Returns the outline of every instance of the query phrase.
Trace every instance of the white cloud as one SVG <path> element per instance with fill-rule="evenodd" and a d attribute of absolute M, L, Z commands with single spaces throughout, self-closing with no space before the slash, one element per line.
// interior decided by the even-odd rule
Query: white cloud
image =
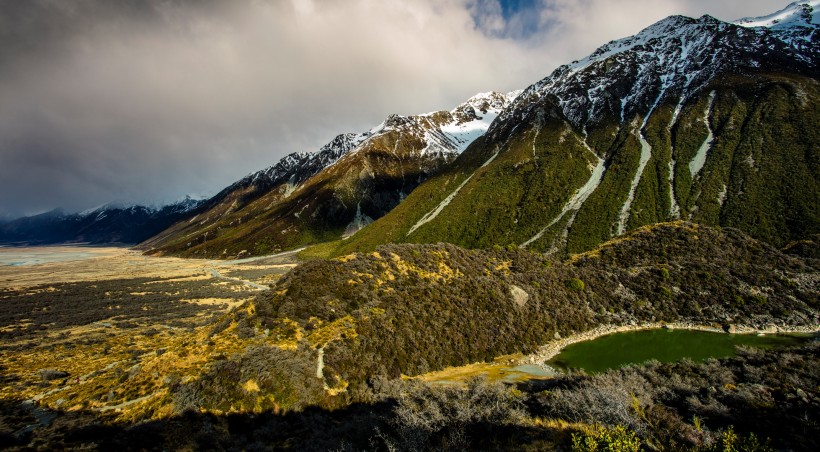
<path fill-rule="evenodd" d="M 186 192 L 214 192 L 247 173 L 265 167 L 289 152 L 316 149 L 340 132 L 367 130 L 391 113 L 409 114 L 451 108 L 477 91 L 520 89 L 547 75 L 557 65 L 582 57 L 607 40 L 631 34 L 673 12 L 698 16 L 707 11 L 723 18 L 770 12 L 781 6 L 779 2 L 638 0 L 546 0 L 539 18 L 516 16 L 505 22 L 493 0 L 331 0 L 168 2 L 125 3 L 96 0 L 41 1 L 5 3 L 0 18 L 0 178 L 0 212 L 28 212 L 60 206 L 81 209 L 113 199 L 151 200 L 172 199 Z M 537 28 L 526 36 L 508 31 L 524 22 Z"/>

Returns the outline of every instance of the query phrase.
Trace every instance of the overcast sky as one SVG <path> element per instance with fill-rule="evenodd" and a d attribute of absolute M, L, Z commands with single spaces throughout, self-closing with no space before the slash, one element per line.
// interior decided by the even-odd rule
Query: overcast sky
<path fill-rule="evenodd" d="M 476 92 L 521 89 L 548 75 L 556 66 L 587 55 L 604 42 L 632 34 L 672 13 L 697 17 L 707 13 L 724 20 L 770 13 L 785 6 L 787 1 L 755 0 L 445 0 L 118 0 L 0 0 L 0 216 L 39 213 L 59 206 L 73 212 L 110 201 L 167 202 L 188 194 L 212 194 L 248 173 L 269 166 L 289 152 L 315 150 L 339 133 L 365 131 L 380 123 L 389 113 L 410 114 L 452 108 Z"/>

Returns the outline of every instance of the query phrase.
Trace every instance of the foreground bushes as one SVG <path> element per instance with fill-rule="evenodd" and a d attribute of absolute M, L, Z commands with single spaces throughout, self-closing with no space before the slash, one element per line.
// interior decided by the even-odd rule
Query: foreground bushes
<path fill-rule="evenodd" d="M 321 379 L 316 377 L 316 367 L 315 352 L 307 348 L 302 344 L 298 349 L 290 350 L 267 346 L 252 346 L 235 356 L 218 359 L 211 363 L 197 379 L 185 382 L 176 382 L 171 388 L 175 408 L 178 413 L 202 408 L 224 412 L 236 411 L 255 412 L 267 410 L 277 411 L 299 409 L 322 399 L 324 393 Z"/>
<path fill-rule="evenodd" d="M 283 413 L 270 408 L 261 412 L 217 415 L 190 410 L 169 419 L 129 425 L 107 423 L 96 413 L 77 411 L 61 413 L 58 422 L 31 430 L 22 428 L 37 423 L 31 411 L 18 402 L 0 401 L 0 437 L 5 445 L 22 447 L 32 443 L 41 449 L 93 448 L 109 449 L 328 450 L 572 450 L 631 450 L 679 451 L 753 451 L 778 450 L 815 451 L 820 449 L 820 358 L 820 342 L 786 351 L 745 351 L 735 358 L 698 364 L 688 362 L 631 367 L 594 376 L 576 374 L 515 387 L 474 380 L 465 388 L 427 386 L 418 382 L 397 380 L 380 383 L 394 389 L 395 394 L 373 404 L 353 404 L 333 411 L 309 407 Z M 274 369 L 268 367 L 267 349 L 262 348 L 241 358 L 260 363 L 259 372 L 270 372 L 272 379 L 280 378 Z M 219 385 L 231 386 L 228 380 L 204 380 Z M 200 388 L 206 395 L 212 388 Z"/>

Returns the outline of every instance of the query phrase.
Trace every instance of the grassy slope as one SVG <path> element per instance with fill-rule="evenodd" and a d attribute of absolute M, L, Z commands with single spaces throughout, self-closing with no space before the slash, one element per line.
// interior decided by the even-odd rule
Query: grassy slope
<path fill-rule="evenodd" d="M 360 207 L 364 214 L 374 217 L 381 216 L 400 201 L 400 192 L 409 192 L 429 173 L 446 162 L 446 158 L 419 156 L 418 151 L 426 145 L 418 139 L 394 131 L 370 140 L 365 146 L 354 154 L 346 156 L 330 168 L 309 179 L 292 194 L 285 196 L 286 183 L 247 203 L 239 201 L 241 194 L 233 195 L 210 211 L 202 214 L 193 222 L 178 225 L 153 244 L 155 253 L 169 253 L 186 257 L 231 257 L 239 255 L 262 255 L 340 238 Z"/>
<path fill-rule="evenodd" d="M 820 190 L 816 177 L 820 172 L 817 124 L 820 118 L 817 106 L 820 93 L 813 79 L 769 74 L 755 77 L 737 77 L 719 81 L 684 106 L 673 128 L 669 128 L 675 104 L 661 104 L 651 115 L 644 132 L 652 147 L 652 156 L 638 184 L 628 223 L 628 229 L 671 219 L 669 197 L 669 160 L 675 158 L 673 189 L 683 217 L 707 224 L 737 227 L 778 246 L 820 231 Z M 521 123 L 511 139 L 481 140 L 466 150 L 450 170 L 420 186 L 392 212 L 346 241 L 323 250 L 331 255 L 370 250 L 383 243 L 411 242 L 426 243 L 445 241 L 472 248 L 521 243 L 552 221 L 563 205 L 589 176 L 589 154 L 582 147 L 583 138 L 560 120 L 549 119 L 535 138 L 535 121 Z M 625 201 L 641 151 L 635 124 L 618 129 L 610 122 L 588 131 L 587 143 L 609 162 L 603 181 L 578 212 L 564 245 L 570 253 L 586 251 L 612 237 L 620 210 Z M 709 119 L 716 140 L 707 155 L 706 164 L 693 181 L 688 165 L 708 134 L 702 118 L 712 88 L 717 93 Z M 435 207 L 497 149 L 500 155 L 487 167 L 481 168 L 438 217 L 407 236 L 410 227 Z M 545 251 L 560 241 L 567 220 L 551 228 L 530 248 Z M 718 198 L 726 185 L 727 196 L 722 206 Z M 534 138 L 537 159 L 531 151 Z"/>

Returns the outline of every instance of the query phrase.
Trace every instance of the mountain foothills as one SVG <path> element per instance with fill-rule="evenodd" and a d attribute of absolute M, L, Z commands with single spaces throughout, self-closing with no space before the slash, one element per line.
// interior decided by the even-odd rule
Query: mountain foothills
<path fill-rule="evenodd" d="M 820 269 L 818 260 L 786 253 L 732 228 L 719 229 L 681 221 L 638 228 L 589 252 L 564 260 L 520 249 L 467 250 L 450 244 L 403 244 L 380 246 L 375 252 L 304 263 L 285 276 L 271 289 L 216 319 L 190 329 L 152 330 L 116 346 L 119 361 L 84 377 L 85 383 L 59 383 L 61 376 L 29 387 L 25 364 L 39 361 L 27 354 L 4 365 L 10 394 L 38 394 L 40 411 L 5 399 L 0 432 L 10 444 L 37 444 L 43 447 L 210 448 L 230 449 L 363 450 L 496 449 L 552 450 L 573 445 L 571 434 L 583 441 L 628 442 L 630 450 L 725 450 L 728 443 L 740 450 L 771 450 L 768 446 L 794 450 L 815 450 L 820 432 L 814 420 L 819 415 L 816 343 L 778 351 L 744 350 L 737 359 L 668 365 L 637 366 L 592 377 L 575 373 L 545 381 L 506 386 L 474 379 L 465 385 L 431 386 L 409 376 L 504 356 L 506 360 L 541 364 L 539 345 L 600 326 L 671 322 L 704 325 L 738 324 L 767 330 L 813 328 L 820 322 L 817 279 Z M 106 353 L 111 344 L 93 342 L 77 351 L 60 342 L 63 353 Z M 63 417 L 32 432 L 25 426 L 57 414 Z M 11 346 L 31 350 L 30 331 Z M 27 290 L 18 297 L 51 297 L 47 291 Z M 535 353 L 524 359 L 511 353 Z M 816 250 L 816 240 L 804 244 Z"/>
<path fill-rule="evenodd" d="M 301 265 L 284 277 L 273 291 L 256 298 L 257 327 L 269 330 L 272 337 L 296 342 L 302 337 L 324 338 L 311 346 L 323 348 L 325 382 L 331 387 L 345 387 L 351 395 L 364 391 L 373 375 L 392 378 L 481 361 L 521 351 L 529 353 L 550 340 L 604 325 L 622 325 L 651 322 L 738 323 L 764 330 L 768 325 L 791 326 L 818 324 L 817 261 L 785 254 L 734 229 L 721 230 L 682 221 L 644 227 L 564 262 L 519 249 L 466 250 L 449 244 L 423 245 L 386 245 L 369 254 L 354 254 L 333 260 L 317 260 Z"/>
<path fill-rule="evenodd" d="M 79 213 L 67 214 L 59 210 L 52 211 L 38 215 L 0 222 L 0 243 L 39 245 L 62 243 L 81 243 L 108 244 L 112 243 L 135 244 L 145 240 L 166 229 L 178 221 L 189 217 L 191 212 L 196 211 L 202 201 L 187 197 L 180 201 L 160 207 L 128 206 L 111 203 Z"/>
<path fill-rule="evenodd" d="M 472 248 L 514 244 L 535 250 L 565 253 L 583 252 L 612 237 L 650 223 L 679 219 L 740 229 L 778 246 L 820 231 L 820 159 L 818 63 L 820 59 L 817 4 L 794 4 L 770 17 L 725 23 L 707 15 L 697 19 L 672 15 L 633 36 L 605 44 L 588 57 L 563 66 L 519 95 L 501 114 L 483 137 L 477 140 L 448 167 L 422 185 L 390 213 L 340 245 L 337 254 L 371 249 L 382 243 L 445 241 Z"/>
<path fill-rule="evenodd" d="M 249 175 L 225 189 L 204 204 L 194 217 L 180 222 L 139 246 L 153 255 L 169 253 L 191 257 L 225 257 L 241 255 L 260 255 L 350 235 L 393 209 L 417 186 L 452 161 L 469 145 L 484 133 L 495 118 L 518 93 L 484 93 L 474 96 L 453 110 L 410 116 L 391 115 L 380 125 L 365 133 L 339 135 L 318 152 L 290 154 L 268 169 Z"/>

